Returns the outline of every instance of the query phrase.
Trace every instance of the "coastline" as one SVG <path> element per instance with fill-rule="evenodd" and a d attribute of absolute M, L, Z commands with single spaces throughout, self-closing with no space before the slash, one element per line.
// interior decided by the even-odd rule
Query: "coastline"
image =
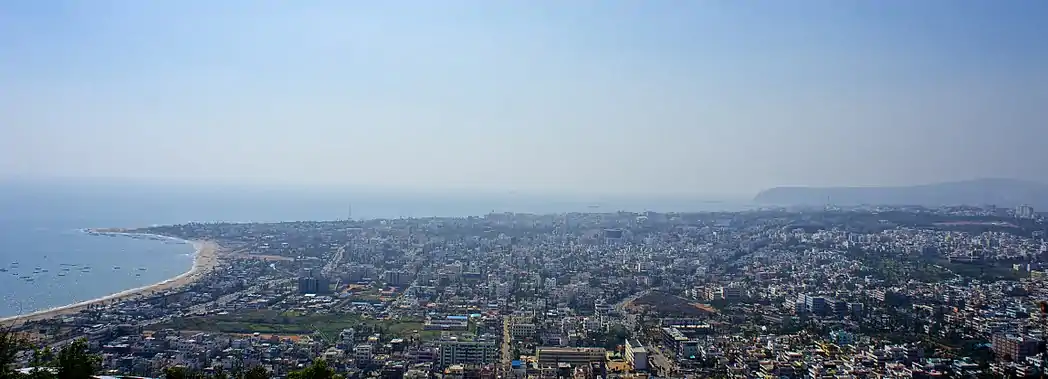
<path fill-rule="evenodd" d="M 164 280 L 160 282 L 111 294 L 97 298 L 76 303 L 33 312 L 21 315 L 0 318 L 0 326 L 15 327 L 27 322 L 38 321 L 63 316 L 76 314 L 92 305 L 108 302 L 118 302 L 140 297 L 150 292 L 169 290 L 182 287 L 193 283 L 218 266 L 221 248 L 216 242 L 207 240 L 198 240 L 188 241 L 172 237 L 142 233 L 128 233 L 115 229 L 85 229 L 84 232 L 98 234 L 108 234 L 125 235 L 130 237 L 138 236 L 181 241 L 191 244 L 195 250 L 192 268 L 187 271 L 175 277 Z"/>

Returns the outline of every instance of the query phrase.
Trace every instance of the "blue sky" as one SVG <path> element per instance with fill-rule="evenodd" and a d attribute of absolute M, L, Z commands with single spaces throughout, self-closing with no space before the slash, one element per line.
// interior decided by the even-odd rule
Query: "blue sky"
<path fill-rule="evenodd" d="M 124 1 L 11 1 L 0 4 L 0 177 L 99 177 L 195 183 L 243 183 L 381 187 L 420 190 L 474 190 L 652 194 L 745 195 L 776 185 L 897 185 L 985 177 L 1012 177 L 1046 181 L 1048 126 L 1048 3 L 1033 1 L 818 1 L 772 2 L 732 1 L 300 1 Z"/>

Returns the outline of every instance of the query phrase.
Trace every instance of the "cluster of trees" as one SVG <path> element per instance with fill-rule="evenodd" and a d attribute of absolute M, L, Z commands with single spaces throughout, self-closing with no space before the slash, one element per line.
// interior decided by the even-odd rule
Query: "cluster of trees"
<path fill-rule="evenodd" d="M 36 348 L 23 336 L 7 328 L 0 328 L 0 379 L 90 379 L 99 371 L 101 364 L 101 357 L 91 353 L 85 340 L 78 340 L 60 349 Z M 168 379 L 266 379 L 272 377 L 264 367 L 256 366 L 244 372 L 228 373 L 218 370 L 211 373 L 198 372 L 182 367 L 172 367 L 164 370 L 164 377 Z M 289 373 L 289 379 L 340 379 L 341 377 L 324 360 L 316 360 L 310 366 L 298 371 Z M 27 373 L 18 372 L 15 367 L 21 352 L 32 351 L 29 367 L 34 368 Z"/>

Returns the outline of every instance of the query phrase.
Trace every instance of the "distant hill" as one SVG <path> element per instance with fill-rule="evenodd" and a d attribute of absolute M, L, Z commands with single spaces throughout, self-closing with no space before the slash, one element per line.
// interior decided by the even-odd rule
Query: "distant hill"
<path fill-rule="evenodd" d="M 973 180 L 912 186 L 892 187 L 777 187 L 760 192 L 753 201 L 758 203 L 780 205 L 852 205 L 867 204 L 890 205 L 921 205 L 930 206 L 953 205 L 994 205 L 1006 207 L 1028 204 L 1039 210 L 1048 209 L 1048 185 L 1027 181 L 1008 179 L 979 179 Z"/>

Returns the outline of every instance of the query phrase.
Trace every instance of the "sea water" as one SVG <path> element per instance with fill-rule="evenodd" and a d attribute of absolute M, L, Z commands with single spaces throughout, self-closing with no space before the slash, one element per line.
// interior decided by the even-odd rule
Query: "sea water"
<path fill-rule="evenodd" d="M 612 201 L 592 201 L 582 198 L 562 199 L 547 197 L 512 195 L 450 195 L 382 194 L 371 192 L 264 190 L 256 188 L 231 188 L 185 187 L 67 182 L 0 183 L 0 271 L 0 318 L 76 303 L 159 282 L 190 270 L 193 260 L 193 248 L 189 244 L 115 236 L 101 236 L 84 233 L 84 228 L 138 227 L 199 221 L 258 222 L 410 217 L 483 215 L 492 212 L 521 212 L 538 213 L 630 210 L 683 211 L 725 208 L 726 204 L 660 199 L 616 199 Z"/>

